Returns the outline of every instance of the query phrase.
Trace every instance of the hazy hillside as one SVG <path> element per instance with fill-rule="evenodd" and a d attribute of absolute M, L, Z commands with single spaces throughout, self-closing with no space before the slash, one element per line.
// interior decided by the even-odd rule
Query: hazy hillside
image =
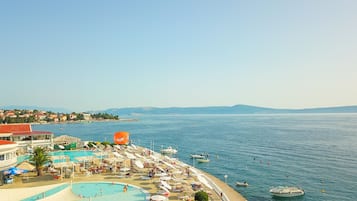
<path fill-rule="evenodd" d="M 148 114 L 264 114 L 287 113 L 357 113 L 357 106 L 328 107 L 320 108 L 294 109 L 279 109 L 260 107 L 245 105 L 237 105 L 233 106 L 223 106 L 201 107 L 171 107 L 167 108 L 147 107 L 125 108 L 118 108 L 108 109 L 102 112 L 119 115 Z"/>
<path fill-rule="evenodd" d="M 148 115 L 177 114 L 264 114 L 299 113 L 357 113 L 357 106 L 326 107 L 316 108 L 294 109 L 277 109 L 273 108 L 261 107 L 246 105 L 237 105 L 233 106 L 222 106 L 200 107 L 170 107 L 166 108 L 152 107 L 144 107 L 122 108 L 113 108 L 105 110 L 99 111 L 86 111 L 92 113 L 97 113 L 99 112 L 122 116 L 135 115 Z M 49 111 L 56 112 L 60 112 L 69 113 L 73 111 L 63 108 L 54 108 L 35 106 L 0 106 L 0 109 L 33 109 Z"/>

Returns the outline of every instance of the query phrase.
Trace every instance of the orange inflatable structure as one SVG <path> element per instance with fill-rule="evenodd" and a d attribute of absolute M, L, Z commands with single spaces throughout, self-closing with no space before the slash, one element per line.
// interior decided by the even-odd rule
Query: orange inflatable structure
<path fill-rule="evenodd" d="M 129 133 L 125 131 L 118 131 L 120 132 L 116 132 L 114 135 L 114 143 L 120 145 L 125 145 L 129 143 Z"/>

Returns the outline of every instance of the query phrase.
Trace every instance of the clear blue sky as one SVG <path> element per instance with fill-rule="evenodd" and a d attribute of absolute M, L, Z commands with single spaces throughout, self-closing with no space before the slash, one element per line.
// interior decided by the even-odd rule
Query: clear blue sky
<path fill-rule="evenodd" d="M 0 2 L 0 66 L 1 82 L 0 105 L 31 105 L 51 107 L 63 107 L 74 111 L 143 106 L 167 107 L 174 106 L 225 106 L 243 104 L 281 108 L 302 108 L 324 106 L 357 105 L 357 0 L 302 0 L 296 1 L 274 0 L 225 1 L 195 0 L 167 0 L 93 1 L 89 0 L 37 1 L 21 1 L 13 0 Z"/>

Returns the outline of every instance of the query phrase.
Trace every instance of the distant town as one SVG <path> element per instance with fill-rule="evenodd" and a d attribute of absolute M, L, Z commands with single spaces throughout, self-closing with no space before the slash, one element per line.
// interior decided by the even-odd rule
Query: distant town
<path fill-rule="evenodd" d="M 119 115 L 113 115 L 106 113 L 96 113 L 92 114 L 88 113 L 74 113 L 76 112 L 68 113 L 57 113 L 49 111 L 33 110 L 22 110 L 18 109 L 10 110 L 0 110 L 0 124 L 26 123 L 58 123 L 75 122 L 86 121 L 109 120 L 119 120 Z"/>

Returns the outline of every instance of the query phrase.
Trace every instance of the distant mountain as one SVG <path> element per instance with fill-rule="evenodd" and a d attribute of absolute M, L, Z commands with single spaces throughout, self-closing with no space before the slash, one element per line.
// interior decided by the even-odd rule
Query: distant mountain
<path fill-rule="evenodd" d="M 0 109 L 7 110 L 19 109 L 20 110 L 36 110 L 47 111 L 63 113 L 69 113 L 73 112 L 69 110 L 64 108 L 50 107 L 32 106 L 27 106 L 15 105 L 11 105 L 9 106 L 0 106 Z"/>
<path fill-rule="evenodd" d="M 122 108 L 114 108 L 101 111 L 106 113 L 118 115 L 120 116 L 125 115 L 134 115 L 157 114 L 155 115 L 164 114 L 264 114 L 299 113 L 357 113 L 357 106 L 328 107 L 318 108 L 294 109 L 280 109 L 261 107 L 246 105 L 237 105 L 233 106 L 222 106 L 200 107 L 170 107 L 166 108 L 152 107 L 144 107 Z"/>
<path fill-rule="evenodd" d="M 298 110 L 298 112 L 311 113 L 357 113 L 357 106 L 342 106 L 338 107 L 330 107 L 312 108 Z"/>
<path fill-rule="evenodd" d="M 294 109 L 280 109 L 264 107 L 260 107 L 248 105 L 239 104 L 234 106 L 220 106 L 198 107 L 169 107 L 165 108 L 155 107 L 142 107 L 120 108 L 113 108 L 100 111 L 86 111 L 92 113 L 106 113 L 114 115 L 124 116 L 139 115 L 153 115 L 176 114 L 272 114 L 295 113 L 357 113 L 357 105 L 353 106 L 327 107 L 316 108 Z M 30 106 L 0 106 L 0 109 L 33 109 L 64 113 L 70 113 L 73 111 L 63 108 L 50 107 Z"/>

